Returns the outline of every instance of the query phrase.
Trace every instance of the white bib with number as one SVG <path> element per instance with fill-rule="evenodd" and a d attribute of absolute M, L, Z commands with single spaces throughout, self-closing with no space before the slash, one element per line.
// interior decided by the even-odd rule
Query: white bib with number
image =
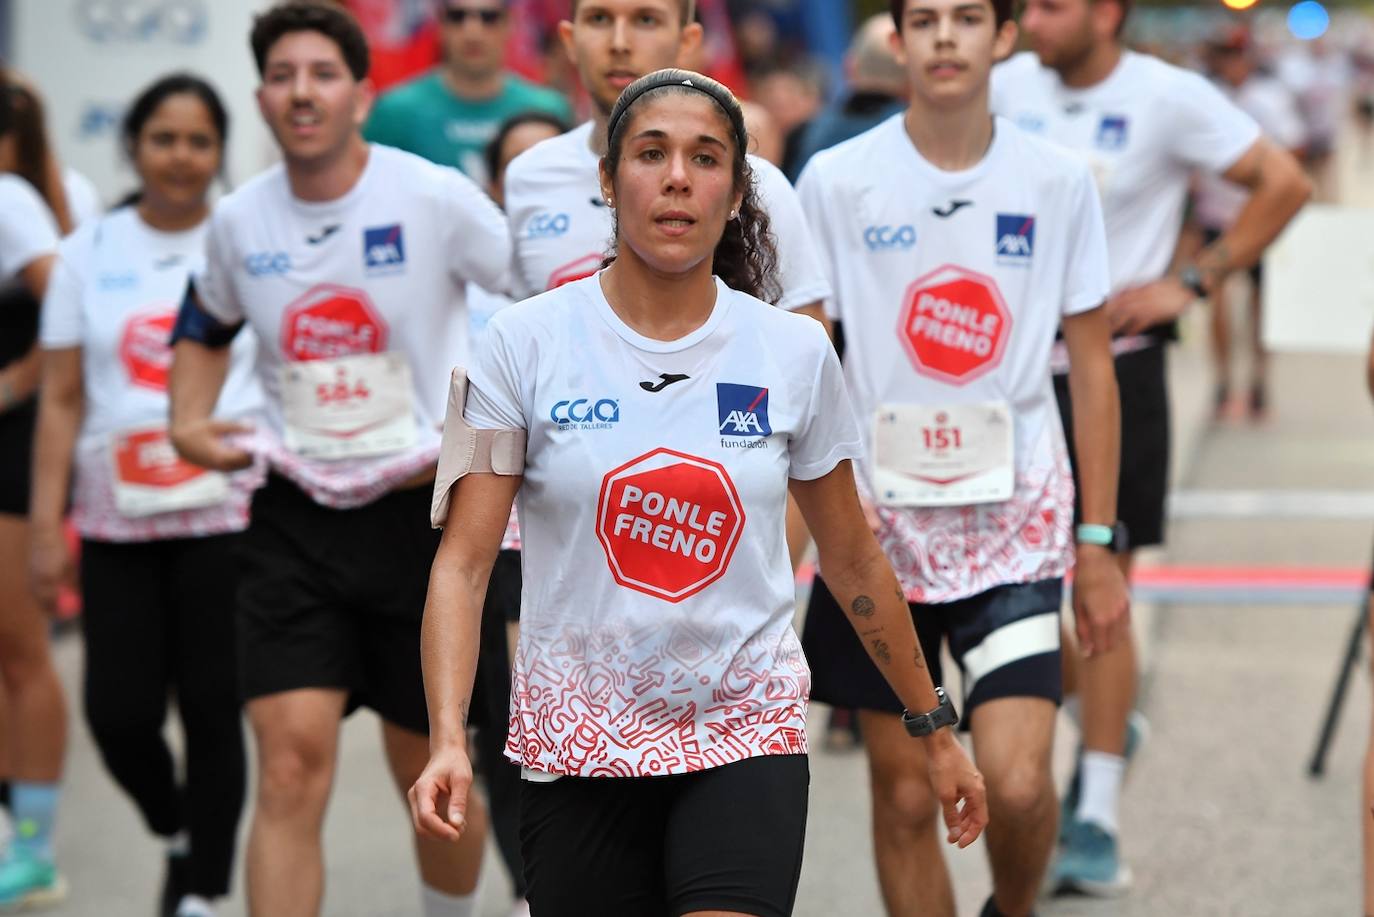
<path fill-rule="evenodd" d="M 1006 402 L 985 402 L 963 405 L 935 407 L 901 404 L 883 404 L 875 415 L 874 432 L 873 490 L 879 503 L 889 507 L 954 506 L 1006 501 L 1013 496 L 1015 482 L 1013 418 Z"/>
<path fill-rule="evenodd" d="M 177 455 L 163 426 L 121 431 L 113 436 L 111 452 L 114 474 L 116 510 L 126 517 L 141 517 L 163 513 L 199 509 L 223 503 L 231 495 L 228 475 L 189 464 Z"/>
<path fill-rule="evenodd" d="M 403 353 L 389 352 L 288 364 L 281 369 L 286 446 L 303 457 L 325 460 L 375 456 L 402 451 L 416 445 L 417 436 L 410 365 Z"/>

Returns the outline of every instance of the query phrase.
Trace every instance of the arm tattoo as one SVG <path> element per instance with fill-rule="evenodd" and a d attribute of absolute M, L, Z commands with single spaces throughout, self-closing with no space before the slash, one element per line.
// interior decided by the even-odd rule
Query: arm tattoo
<path fill-rule="evenodd" d="M 460 720 L 462 728 L 466 729 L 468 725 L 470 701 L 465 699 L 459 702 L 459 710 Z"/>
<path fill-rule="evenodd" d="M 854 599 L 851 605 L 851 611 L 855 616 L 863 618 L 869 618 L 876 612 L 876 605 L 873 599 L 865 595 L 861 595 Z"/>
<path fill-rule="evenodd" d="M 922 669 L 926 668 L 925 660 L 920 646 L 918 641 L 914 654 L 914 661 L 917 668 Z"/>
<path fill-rule="evenodd" d="M 871 642 L 874 655 L 879 661 L 885 665 L 891 665 L 891 653 L 887 642 L 881 639 L 876 639 Z"/>

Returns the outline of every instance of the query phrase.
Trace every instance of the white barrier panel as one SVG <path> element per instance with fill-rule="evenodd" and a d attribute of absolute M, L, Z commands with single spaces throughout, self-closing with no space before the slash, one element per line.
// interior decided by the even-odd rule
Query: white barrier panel
<path fill-rule="evenodd" d="M 1364 354 L 1369 349 L 1374 320 L 1374 210 L 1319 204 L 1308 205 L 1274 244 L 1265 257 L 1263 338 L 1266 346 L 1273 351 Z"/>
<path fill-rule="evenodd" d="M 210 81 L 223 98 L 231 118 L 228 163 L 231 180 L 241 183 L 274 159 L 274 150 L 257 110 L 254 92 L 259 82 L 247 40 L 254 13 L 268 5 L 267 0 L 12 0 L 12 64 L 37 85 L 47 106 L 48 125 L 62 161 L 89 176 L 108 205 L 134 187 L 135 179 L 118 144 L 118 128 L 125 107 L 141 89 L 159 77 L 176 70 L 188 70 Z"/>

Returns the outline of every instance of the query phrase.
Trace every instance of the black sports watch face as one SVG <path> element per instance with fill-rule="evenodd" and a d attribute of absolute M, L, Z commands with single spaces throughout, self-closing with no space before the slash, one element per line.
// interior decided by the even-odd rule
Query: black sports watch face
<path fill-rule="evenodd" d="M 952 702 L 943 688 L 937 687 L 936 692 L 940 702 L 936 709 L 928 713 L 913 714 L 905 710 L 902 716 L 902 723 L 912 737 L 926 737 L 941 728 L 958 725 L 959 719 Z"/>

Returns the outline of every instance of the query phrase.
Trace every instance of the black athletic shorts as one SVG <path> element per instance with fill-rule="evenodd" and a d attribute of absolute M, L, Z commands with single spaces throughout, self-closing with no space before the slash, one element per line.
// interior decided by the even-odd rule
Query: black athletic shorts
<path fill-rule="evenodd" d="M 808 800 L 809 766 L 805 755 L 762 756 L 689 774 L 651 777 L 562 777 L 550 783 L 523 782 L 520 803 L 520 832 L 531 913 L 540 917 L 673 917 L 697 911 L 731 911 L 764 917 L 785 917 L 792 913 L 801 868 Z"/>
<path fill-rule="evenodd" d="M 1167 387 L 1165 346 L 1161 344 L 1118 356 L 1115 362 L 1121 405 L 1121 441 L 1117 517 L 1126 525 L 1131 549 L 1163 544 L 1170 452 L 1170 419 Z M 1071 460 L 1074 467 L 1076 495 L 1078 490 L 1077 464 L 1073 434 L 1073 422 L 1067 376 L 1055 376 L 1054 384 Z M 1081 501 L 1075 496 L 1075 522 L 1081 521 Z"/>
<path fill-rule="evenodd" d="M 286 478 L 273 474 L 253 498 L 251 524 L 244 537 L 238 598 L 243 692 L 246 700 L 301 688 L 337 688 L 350 692 L 350 710 L 367 705 L 389 722 L 422 734 L 429 731 L 420 660 L 420 630 L 431 564 L 441 535 L 429 526 L 430 487 L 420 487 L 392 493 L 362 507 L 341 510 L 321 506 Z M 471 706 L 478 720 L 485 718 L 480 679 Z"/>
<path fill-rule="evenodd" d="M 31 398 L 0 414 L 0 514 L 28 517 L 32 460 L 37 410 L 36 398 Z"/>
<path fill-rule="evenodd" d="M 909 604 L 932 682 L 943 685 L 941 643 L 948 640 L 950 653 L 963 672 L 964 695 L 961 707 L 961 729 L 969 729 L 972 710 L 982 703 L 1006 697 L 1041 697 L 1058 704 L 1062 698 L 1059 616 L 1063 590 L 1061 579 L 1022 584 L 1008 584 L 962 600 L 944 604 Z M 819 576 L 814 581 L 803 630 L 802 644 L 812 673 L 811 698 L 838 707 L 900 714 L 905 708 L 867 653 L 848 618 Z"/>

